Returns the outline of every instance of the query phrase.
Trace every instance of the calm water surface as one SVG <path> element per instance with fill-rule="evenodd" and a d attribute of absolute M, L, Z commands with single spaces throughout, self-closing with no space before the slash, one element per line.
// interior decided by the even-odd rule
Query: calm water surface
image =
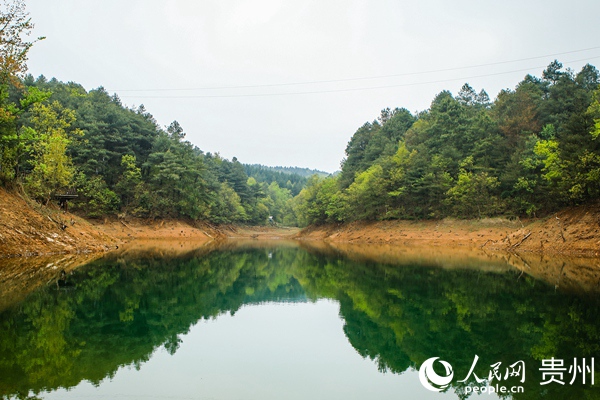
<path fill-rule="evenodd" d="M 600 374 L 577 372 L 582 360 L 600 362 L 600 302 L 596 293 L 578 294 L 563 292 L 510 268 L 467 267 L 447 269 L 397 260 L 394 265 L 347 259 L 334 252 L 307 250 L 298 246 L 265 244 L 254 246 L 230 244 L 220 248 L 205 248 L 167 255 L 154 252 L 114 253 L 74 270 L 60 288 L 52 281 L 0 312 L 0 394 L 1 398 L 82 399 L 422 399 L 465 398 L 481 377 L 487 378 L 494 365 L 502 376 L 510 365 L 521 361 L 524 383 L 519 375 L 491 383 L 522 387 L 523 392 L 505 397 L 517 399 L 600 399 Z M 454 377 L 442 393 L 429 391 L 421 384 L 418 371 L 422 363 L 435 356 L 450 363 Z M 564 361 L 563 382 L 543 385 L 542 360 L 553 358 Z M 445 375 L 444 367 L 434 362 L 435 374 Z M 476 354 L 479 359 L 469 376 Z"/>

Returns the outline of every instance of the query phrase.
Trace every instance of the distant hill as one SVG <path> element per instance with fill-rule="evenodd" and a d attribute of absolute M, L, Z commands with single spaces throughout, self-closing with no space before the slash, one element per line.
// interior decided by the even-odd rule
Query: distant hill
<path fill-rule="evenodd" d="M 305 177 L 309 177 L 315 174 L 322 177 L 326 177 L 330 175 L 330 173 L 314 169 L 295 167 L 290 167 L 274 166 L 276 167 L 265 166 L 258 164 L 253 164 L 249 167 L 257 167 L 268 170 L 290 174 L 296 174 Z"/>
<path fill-rule="evenodd" d="M 325 172 L 306 168 L 292 167 L 271 167 L 258 164 L 243 164 L 247 176 L 255 178 L 257 182 L 265 182 L 269 184 L 273 182 L 277 182 L 279 186 L 290 190 L 293 196 L 296 196 L 305 185 L 309 177 L 315 174 L 322 176 L 328 176 L 329 174 Z"/>

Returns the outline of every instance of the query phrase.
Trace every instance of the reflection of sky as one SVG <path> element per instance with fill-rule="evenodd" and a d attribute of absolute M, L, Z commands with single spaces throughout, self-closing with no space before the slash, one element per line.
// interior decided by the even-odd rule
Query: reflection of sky
<path fill-rule="evenodd" d="M 444 394 L 429 392 L 420 386 L 417 371 L 408 371 L 401 375 L 378 372 L 375 362 L 364 359 L 353 349 L 343 332 L 343 321 L 339 316 L 339 303 L 328 300 L 320 300 L 315 303 L 270 303 L 243 307 L 233 316 L 226 314 L 209 321 L 202 321 L 192 327 L 174 356 L 170 356 L 164 348 L 159 349 L 137 372 L 134 368 L 122 368 L 111 381 L 105 380 L 97 389 L 87 382 L 83 382 L 68 392 L 63 390 L 43 395 L 44 399 L 176 399 L 237 400 L 268 399 L 304 400 L 337 399 L 424 399 L 457 398 L 454 393 Z"/>

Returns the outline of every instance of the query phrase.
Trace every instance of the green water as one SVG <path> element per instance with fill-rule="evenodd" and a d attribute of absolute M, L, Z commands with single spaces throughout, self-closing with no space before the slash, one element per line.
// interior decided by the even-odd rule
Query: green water
<path fill-rule="evenodd" d="M 51 282 L 27 296 L 22 302 L 0 312 L 0 394 L 1 398 L 94 399 L 413 399 L 464 398 L 475 382 L 473 375 L 463 383 L 477 354 L 476 376 L 487 377 L 493 363 L 501 362 L 500 372 L 519 360 L 524 363 L 525 383 L 514 377 L 498 383 L 523 386 L 523 393 L 512 395 L 514 399 L 600 399 L 600 374 L 588 374 L 584 385 L 581 372 L 571 385 L 572 373 L 564 372 L 564 386 L 557 383 L 542 385 L 542 360 L 554 357 L 571 366 L 575 359 L 600 362 L 600 296 L 565 293 L 510 268 L 493 271 L 475 268 L 451 269 L 403 264 L 400 259 L 393 265 L 348 260 L 334 253 L 325 254 L 293 246 L 229 247 L 204 249 L 166 257 L 154 253 L 110 254 L 69 274 L 67 286 L 59 288 Z M 417 373 L 423 361 L 436 356 L 452 364 L 455 378 L 443 394 L 424 389 Z M 439 363 L 434 371 L 444 374 Z"/>

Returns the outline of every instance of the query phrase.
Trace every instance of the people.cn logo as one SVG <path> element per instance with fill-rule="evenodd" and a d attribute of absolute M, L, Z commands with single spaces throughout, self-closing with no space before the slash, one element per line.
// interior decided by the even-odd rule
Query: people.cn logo
<path fill-rule="evenodd" d="M 438 375 L 434 370 L 433 365 L 440 357 L 434 357 L 426 360 L 421 366 L 419 372 L 419 378 L 422 385 L 427 389 L 431 391 L 440 392 L 447 388 L 452 380 L 454 375 L 452 367 L 448 362 L 442 360 L 438 361 L 444 366 L 446 373 L 445 377 Z"/>

